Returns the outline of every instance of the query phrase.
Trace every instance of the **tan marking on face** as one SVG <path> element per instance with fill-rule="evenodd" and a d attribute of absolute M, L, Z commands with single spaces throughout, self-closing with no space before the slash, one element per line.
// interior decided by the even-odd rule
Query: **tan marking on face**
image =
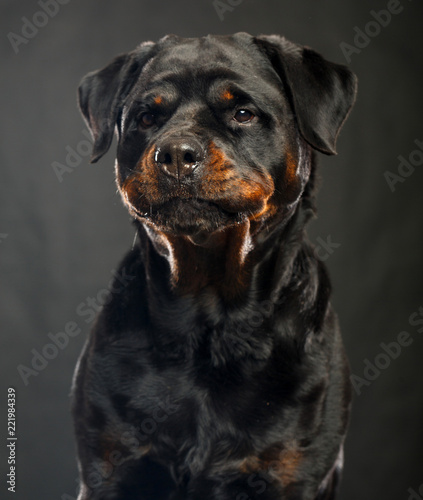
<path fill-rule="evenodd" d="M 210 143 L 207 153 L 207 162 L 205 165 L 204 171 L 199 188 L 199 191 L 204 198 L 213 200 L 221 197 L 227 190 L 229 185 L 228 182 L 236 177 L 233 165 L 225 155 L 223 151 L 212 142 Z"/>
<path fill-rule="evenodd" d="M 286 158 L 285 159 L 286 163 L 286 167 L 285 178 L 288 185 L 296 184 L 297 180 L 297 172 L 298 164 L 296 160 L 293 156 L 289 150 L 286 154 Z"/>
<path fill-rule="evenodd" d="M 157 169 L 154 161 L 155 145 L 151 145 L 144 153 L 141 159 L 137 165 L 134 172 L 129 175 L 118 187 L 125 202 L 130 208 L 133 206 L 137 208 L 141 206 L 142 210 L 146 210 L 148 206 L 152 205 L 160 199 L 160 193 L 158 183 Z"/>
<path fill-rule="evenodd" d="M 234 99 L 234 95 L 227 89 L 226 90 L 225 89 L 221 95 L 221 100 L 228 101 Z"/>
<path fill-rule="evenodd" d="M 159 105 L 163 103 L 163 99 L 162 96 L 159 95 L 154 98 L 154 103 L 157 105 Z"/>
<path fill-rule="evenodd" d="M 218 148 L 214 142 L 211 142 L 208 150 L 209 168 L 212 174 L 216 174 L 226 171 L 232 167 L 232 163 L 228 159 L 220 148 Z"/>
<path fill-rule="evenodd" d="M 252 172 L 250 179 L 237 170 L 235 165 L 227 157 L 223 151 L 217 147 L 215 143 L 211 142 L 208 151 L 207 157 L 209 161 L 206 165 L 205 172 L 201 184 L 201 192 L 207 199 L 216 200 L 221 200 L 226 197 L 227 207 L 230 203 L 233 207 L 239 207 L 240 211 L 245 206 L 250 205 L 254 213 L 263 210 L 265 203 L 274 191 L 274 185 L 273 180 L 269 174 L 256 172 Z"/>
<path fill-rule="evenodd" d="M 276 214 L 278 209 L 274 203 L 268 199 L 267 199 L 263 205 L 263 208 L 249 217 L 250 221 L 252 221 L 256 222 L 261 220 L 265 220 L 272 216 Z"/>

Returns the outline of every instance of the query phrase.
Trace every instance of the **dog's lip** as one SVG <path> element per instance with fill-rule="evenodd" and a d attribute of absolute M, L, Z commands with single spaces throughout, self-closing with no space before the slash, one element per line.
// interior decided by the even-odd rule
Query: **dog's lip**
<path fill-rule="evenodd" d="M 184 205 L 188 205 L 192 208 L 198 208 L 199 210 L 206 209 L 209 207 L 213 209 L 217 209 L 226 213 L 233 216 L 239 213 L 236 211 L 232 211 L 222 207 L 222 205 L 215 201 L 209 200 L 199 197 L 191 196 L 193 197 L 173 197 L 166 200 L 160 203 L 152 204 L 149 211 L 141 211 L 134 207 L 133 208 L 137 215 L 144 217 L 150 217 L 172 204 L 183 206 Z"/>
<path fill-rule="evenodd" d="M 205 235 L 219 231 L 229 226 L 237 225 L 245 221 L 246 216 L 245 213 L 232 211 L 232 212 L 227 211 L 215 202 L 199 198 L 172 198 L 160 204 L 152 205 L 148 211 L 134 208 L 131 211 L 133 216 L 143 220 L 147 223 L 151 223 L 164 231 L 168 230 L 176 234 L 188 236 L 193 238 L 193 243 L 202 246 L 208 245 L 208 239 Z"/>

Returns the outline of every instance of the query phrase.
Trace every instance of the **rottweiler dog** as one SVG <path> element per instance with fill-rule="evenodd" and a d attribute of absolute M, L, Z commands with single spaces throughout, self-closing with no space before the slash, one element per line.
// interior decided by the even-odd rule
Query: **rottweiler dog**
<path fill-rule="evenodd" d="M 137 242 L 124 259 L 78 363 L 73 388 L 73 407 L 81 480 L 80 500 L 334 500 L 343 461 L 343 443 L 348 423 L 351 395 L 349 370 L 335 314 L 330 304 L 330 283 L 327 272 L 305 235 L 305 225 L 314 214 L 315 151 L 334 155 L 337 136 L 356 98 L 356 77 L 344 66 L 329 62 L 316 52 L 275 35 L 254 37 L 244 32 L 233 35 L 184 38 L 172 35 L 139 45 L 134 51 L 116 57 L 109 65 L 84 77 L 79 88 L 79 107 L 93 135 L 92 163 L 108 152 L 115 131 L 117 137 L 116 184 L 137 228 Z"/>

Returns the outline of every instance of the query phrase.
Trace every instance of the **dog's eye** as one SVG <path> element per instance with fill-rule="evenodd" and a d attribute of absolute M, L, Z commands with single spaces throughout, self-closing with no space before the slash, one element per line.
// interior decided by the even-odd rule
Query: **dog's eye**
<path fill-rule="evenodd" d="M 233 119 L 239 123 L 245 123 L 249 122 L 254 118 L 254 114 L 250 111 L 246 109 L 241 109 L 236 112 Z"/>
<path fill-rule="evenodd" d="M 152 113 L 146 112 L 142 114 L 140 118 L 140 125 L 145 128 L 147 128 L 153 126 L 155 123 L 155 117 Z"/>

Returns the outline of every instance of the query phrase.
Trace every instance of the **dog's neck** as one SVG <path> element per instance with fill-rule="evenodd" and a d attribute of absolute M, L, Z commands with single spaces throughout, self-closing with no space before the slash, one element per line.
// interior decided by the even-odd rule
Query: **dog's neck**
<path fill-rule="evenodd" d="M 211 234 L 199 234 L 192 236 L 166 234 L 146 225 L 145 230 L 154 251 L 166 259 L 169 266 L 168 278 L 170 287 L 179 295 L 197 294 L 206 288 L 219 290 L 221 295 L 229 299 L 240 294 L 245 287 L 248 276 L 248 257 L 253 245 L 250 222 L 247 218 L 245 222 Z"/>
<path fill-rule="evenodd" d="M 214 292 L 227 302 L 235 301 L 251 294 L 251 290 L 263 288 L 256 283 L 262 274 L 275 277 L 275 285 L 267 283 L 266 288 L 279 289 L 290 276 L 293 262 L 302 245 L 305 225 L 313 210 L 303 208 L 304 200 L 302 200 L 280 219 L 276 217 L 262 226 L 247 219 L 243 222 L 211 234 L 199 234 L 192 236 L 166 234 L 149 225 L 140 224 L 139 230 L 147 275 L 156 283 L 160 282 L 169 291 L 181 296 L 198 295 L 205 291 Z M 261 266 L 270 266 L 269 273 L 260 273 Z M 275 274 L 276 269 L 271 268 L 277 265 L 282 274 Z"/>

